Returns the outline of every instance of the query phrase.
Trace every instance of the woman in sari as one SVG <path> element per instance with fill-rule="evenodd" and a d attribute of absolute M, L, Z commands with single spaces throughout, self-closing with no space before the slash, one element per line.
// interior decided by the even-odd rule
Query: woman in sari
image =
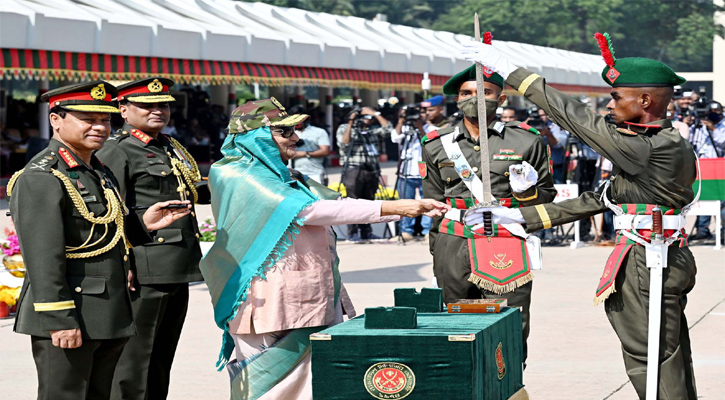
<path fill-rule="evenodd" d="M 212 166 L 209 177 L 212 196 L 212 208 L 217 224 L 217 240 L 200 265 L 211 294 L 216 324 L 224 330 L 222 349 L 217 366 L 221 369 L 226 365 L 231 377 L 231 398 L 248 400 L 281 399 L 312 399 L 309 335 L 342 321 L 343 315 L 354 316 L 354 310 L 340 279 L 333 225 L 397 221 L 401 216 L 414 217 L 419 215 L 440 216 L 448 209 L 447 205 L 431 200 L 374 201 L 354 199 L 339 199 L 339 194 L 287 168 L 285 163 L 295 155 L 297 138 L 293 127 L 309 116 L 303 115 L 288 115 L 275 98 L 245 103 L 231 114 L 229 133 L 222 147 L 224 158 Z"/>

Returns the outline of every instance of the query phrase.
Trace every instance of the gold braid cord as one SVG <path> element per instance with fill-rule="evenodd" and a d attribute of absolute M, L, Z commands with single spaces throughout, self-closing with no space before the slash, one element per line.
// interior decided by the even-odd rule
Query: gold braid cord
<path fill-rule="evenodd" d="M 194 205 L 198 200 L 198 194 L 194 183 L 201 182 L 201 175 L 197 163 L 188 151 L 175 139 L 171 137 L 167 137 L 174 148 L 180 151 L 191 165 L 191 170 L 182 161 L 175 157 L 170 157 L 171 162 L 173 167 L 172 170 L 179 180 L 179 190 L 181 198 L 184 201 L 185 187 L 188 187 L 193 196 Z"/>
<path fill-rule="evenodd" d="M 106 215 L 99 217 L 95 217 L 93 213 L 89 211 L 82 197 L 68 177 L 56 170 L 50 168 L 50 172 L 58 178 L 64 185 L 68 194 L 77 210 L 78 210 L 83 218 L 93 224 L 91 231 L 87 240 L 82 245 L 75 247 L 66 246 L 66 258 L 73 259 L 87 258 L 94 257 L 107 252 L 115 247 L 122 237 L 128 253 L 128 243 L 125 236 L 124 227 L 124 217 L 123 208 L 113 189 L 104 187 L 103 191 L 108 204 Z M 91 251 L 79 253 L 71 253 L 75 251 L 89 248 L 96 245 L 105 238 L 110 223 L 116 223 L 116 231 L 110 242 L 102 248 Z M 88 244 L 93 234 L 96 223 L 105 225 L 106 233 L 98 240 L 92 244 Z"/>
<path fill-rule="evenodd" d="M 12 196 L 12 190 L 17 180 L 20 176 L 25 170 L 26 169 L 22 169 L 13 174 L 8 183 L 6 191 L 8 197 Z"/>

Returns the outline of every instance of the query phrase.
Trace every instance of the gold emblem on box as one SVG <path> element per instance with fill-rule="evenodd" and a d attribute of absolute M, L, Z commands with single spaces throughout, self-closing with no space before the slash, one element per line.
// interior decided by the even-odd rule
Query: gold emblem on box
<path fill-rule="evenodd" d="M 504 377 L 506 373 L 506 369 L 505 362 L 502 350 L 502 344 L 503 343 L 499 342 L 495 354 L 498 373 L 498 378 L 500 381 Z"/>
<path fill-rule="evenodd" d="M 392 399 L 401 399 L 406 397 L 413 392 L 415 385 L 415 375 L 409 367 L 401 363 L 389 362 L 382 362 L 372 365 L 366 372 L 364 378 L 364 384 L 366 389 L 370 395 L 377 399 L 383 400 Z"/>

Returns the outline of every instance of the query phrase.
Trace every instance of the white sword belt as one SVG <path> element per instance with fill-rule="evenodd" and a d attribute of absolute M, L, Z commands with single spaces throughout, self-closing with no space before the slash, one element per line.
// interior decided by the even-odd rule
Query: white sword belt
<path fill-rule="evenodd" d="M 624 214 L 622 215 L 614 216 L 614 229 L 617 230 L 652 230 L 652 215 L 638 215 Z M 679 230 L 685 227 L 685 219 L 684 215 L 662 215 L 663 230 Z"/>

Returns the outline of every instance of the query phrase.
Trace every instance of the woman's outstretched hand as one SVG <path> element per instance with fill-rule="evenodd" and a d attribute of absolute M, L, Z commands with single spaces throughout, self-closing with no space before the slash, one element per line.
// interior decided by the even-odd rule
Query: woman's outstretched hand
<path fill-rule="evenodd" d="M 416 217 L 420 215 L 425 215 L 431 217 L 440 217 L 447 211 L 451 209 L 451 207 L 438 201 L 430 199 L 424 199 L 420 200 L 403 200 L 383 201 L 381 208 L 381 216 L 394 215 L 399 215 L 405 217 Z"/>

